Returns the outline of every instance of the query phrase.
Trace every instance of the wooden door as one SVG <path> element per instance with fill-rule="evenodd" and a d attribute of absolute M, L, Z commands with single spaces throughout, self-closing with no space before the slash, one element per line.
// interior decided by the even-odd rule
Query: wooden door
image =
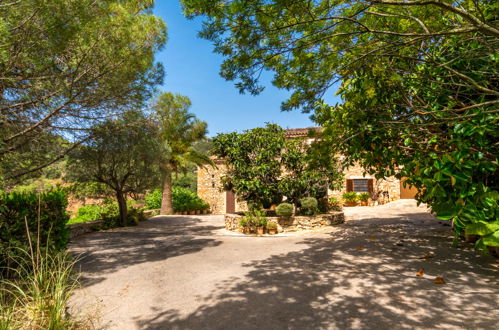
<path fill-rule="evenodd" d="M 235 196 L 234 192 L 230 191 L 226 191 L 226 213 L 229 214 L 235 213 L 236 205 L 235 200 Z"/>
<path fill-rule="evenodd" d="M 406 178 L 402 178 L 402 180 L 400 180 L 400 199 L 414 199 L 418 191 L 416 188 L 407 184 L 403 185 L 406 180 Z"/>

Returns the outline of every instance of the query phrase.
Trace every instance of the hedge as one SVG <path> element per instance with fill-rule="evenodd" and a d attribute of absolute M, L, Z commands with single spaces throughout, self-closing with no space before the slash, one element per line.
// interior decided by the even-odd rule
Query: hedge
<path fill-rule="evenodd" d="M 16 257 L 20 252 L 20 248 L 29 252 L 29 243 L 27 234 L 26 223 L 29 230 L 34 249 L 36 247 L 39 239 L 39 247 L 57 251 L 66 249 L 69 238 L 69 232 L 66 224 L 69 219 L 66 209 L 68 203 L 66 194 L 63 190 L 55 189 L 54 190 L 39 194 L 34 192 L 15 192 L 7 193 L 0 190 L 0 273 L 5 275 L 7 268 L 16 268 Z"/>

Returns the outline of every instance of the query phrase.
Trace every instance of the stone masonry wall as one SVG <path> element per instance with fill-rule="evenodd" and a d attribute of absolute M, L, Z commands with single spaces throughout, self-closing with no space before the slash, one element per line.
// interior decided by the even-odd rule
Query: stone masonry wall
<path fill-rule="evenodd" d="M 216 214 L 225 214 L 226 208 L 226 196 L 221 183 L 221 179 L 226 170 L 226 166 L 220 161 L 216 161 L 216 167 L 207 166 L 203 168 L 198 168 L 197 183 L 197 193 L 200 198 L 207 202 L 210 206 L 211 213 Z"/>

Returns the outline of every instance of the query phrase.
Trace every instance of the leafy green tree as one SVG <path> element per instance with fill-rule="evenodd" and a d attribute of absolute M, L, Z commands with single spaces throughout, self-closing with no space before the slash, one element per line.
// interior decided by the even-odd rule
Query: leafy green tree
<path fill-rule="evenodd" d="M 285 131 L 276 124 L 269 124 L 262 128 L 257 128 L 240 133 L 219 134 L 213 139 L 214 144 L 213 153 L 220 158 L 225 160 L 227 168 L 227 174 L 222 179 L 226 190 L 233 190 L 242 199 L 248 202 L 251 208 L 267 208 L 274 204 L 279 204 L 285 196 L 289 202 L 298 205 L 301 198 L 306 197 L 322 198 L 326 196 L 328 189 L 338 189 L 341 185 L 343 176 L 338 169 L 338 160 L 332 155 L 330 146 L 322 143 L 320 139 L 310 144 L 302 139 L 285 140 Z M 317 157 L 317 153 L 327 153 L 329 157 Z"/>
<path fill-rule="evenodd" d="M 104 184 L 114 192 L 119 207 L 120 221 L 123 226 L 127 226 L 127 208 L 126 199 L 128 194 L 142 193 L 157 184 L 158 172 L 156 164 L 156 158 L 160 148 L 156 139 L 157 135 L 157 129 L 153 122 L 141 113 L 136 111 L 124 113 L 123 118 L 111 119 L 94 127 L 94 137 L 69 155 L 67 177 L 69 181 L 84 182 L 96 182 Z"/>
<path fill-rule="evenodd" d="M 163 21 L 152 14 L 153 0 L 116 0 L 104 1 L 82 0 L 54 0 L 50 1 L 20 0 L 16 1 L 2 1 L 0 8 L 0 162 L 0 175 L 9 180 L 40 169 L 57 161 L 88 138 L 88 129 L 97 122 L 138 106 L 150 97 L 156 84 L 162 82 L 163 72 L 162 66 L 154 61 L 154 53 L 163 46 L 166 40 L 166 27 Z M 65 136 L 65 143 L 52 145 L 57 136 Z"/>
<path fill-rule="evenodd" d="M 479 1 L 406 1 L 388 0 L 250 1 L 182 0 L 185 11 L 190 18 L 200 14 L 207 18 L 201 36 L 214 42 L 216 51 L 226 57 L 221 72 L 226 79 L 237 81 L 236 85 L 243 92 L 259 93 L 263 88 L 258 83 L 259 74 L 263 69 L 275 72 L 273 83 L 278 87 L 293 90 L 293 95 L 281 105 L 284 110 L 298 109 L 315 112 L 315 120 L 325 128 L 321 139 L 335 146 L 337 152 L 346 155 L 346 165 L 358 161 L 370 172 L 379 177 L 393 175 L 410 178 L 407 182 L 419 188 L 418 200 L 429 204 L 439 218 L 452 220 L 456 233 L 480 233 L 483 237 L 476 246 L 499 246 L 498 183 L 497 106 L 499 102 L 497 58 L 499 39 L 497 2 L 491 0 Z M 343 103 L 338 106 L 327 104 L 323 96 L 331 91 L 336 86 Z"/>
<path fill-rule="evenodd" d="M 195 143 L 205 139 L 207 132 L 207 123 L 196 118 L 194 114 L 190 113 L 189 109 L 191 102 L 188 97 L 167 92 L 159 95 L 155 102 L 153 107 L 159 129 L 159 139 L 163 148 L 159 155 L 160 169 L 163 182 L 162 187 L 162 193 L 161 214 L 169 214 L 173 213 L 172 195 L 172 175 L 181 172 L 186 172 L 191 164 L 201 166 L 212 163 L 208 155 L 195 149 Z"/>

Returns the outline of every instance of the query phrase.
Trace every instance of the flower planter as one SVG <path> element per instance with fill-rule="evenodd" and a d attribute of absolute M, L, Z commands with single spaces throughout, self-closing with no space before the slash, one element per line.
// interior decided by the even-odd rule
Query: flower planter
<path fill-rule="evenodd" d="M 361 203 L 361 206 L 368 206 L 368 201 L 361 201 L 360 205 Z"/>
<path fill-rule="evenodd" d="M 268 234 L 273 235 L 277 234 L 277 229 L 268 229 L 267 232 L 268 230 Z"/>
<path fill-rule="evenodd" d="M 248 227 L 244 227 L 243 230 L 243 234 L 246 234 L 247 235 L 251 233 L 250 230 L 250 228 Z"/>
<path fill-rule="evenodd" d="M 190 211 L 189 214 L 191 215 L 195 215 L 196 213 L 196 211 Z"/>
<path fill-rule="evenodd" d="M 357 203 L 355 202 L 350 201 L 346 201 L 345 204 L 346 207 L 353 207 L 357 205 Z"/>
<path fill-rule="evenodd" d="M 258 235 L 263 235 L 264 233 L 264 227 L 257 227 L 256 230 Z"/>
<path fill-rule="evenodd" d="M 207 214 L 208 212 L 208 210 L 204 210 L 203 209 L 202 214 Z"/>
<path fill-rule="evenodd" d="M 465 234 L 465 241 L 471 243 L 475 243 L 480 237 L 479 235 Z"/>
<path fill-rule="evenodd" d="M 200 212 L 202 211 L 198 210 L 196 211 L 196 215 L 198 215 L 202 213 Z"/>

